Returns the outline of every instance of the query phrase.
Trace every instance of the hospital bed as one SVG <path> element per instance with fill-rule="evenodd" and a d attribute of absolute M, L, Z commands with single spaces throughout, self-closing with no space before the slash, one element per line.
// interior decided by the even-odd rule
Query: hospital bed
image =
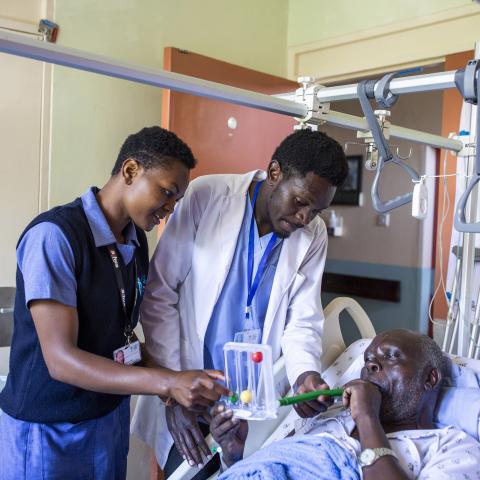
<path fill-rule="evenodd" d="M 333 378 L 333 374 L 336 370 L 335 362 L 341 353 L 346 351 L 346 346 L 340 326 L 340 315 L 346 311 L 352 319 L 358 329 L 361 339 L 370 339 L 375 337 L 376 333 L 370 320 L 363 308 L 353 299 L 346 297 L 337 297 L 324 310 L 325 320 L 322 341 L 323 347 L 322 364 L 329 367 L 332 373 L 328 378 L 322 377 L 329 383 Z M 257 450 L 269 440 L 281 434 L 282 426 L 288 429 L 295 415 L 293 407 L 282 407 L 277 418 L 269 420 L 249 422 L 249 432 L 245 449 L 245 457 Z M 282 356 L 274 365 L 274 376 L 277 393 L 282 396 L 288 393 L 289 385 L 286 376 L 284 360 Z M 169 478 L 169 480 L 189 480 L 198 472 L 198 468 L 189 466 L 185 460 Z M 360 340 L 349 348 L 352 354 L 352 358 L 358 356 L 358 352 L 363 352 L 369 342 Z M 210 434 L 207 438 L 207 444 L 212 448 L 215 444 Z M 210 478 L 216 478 L 215 474 Z"/>
<path fill-rule="evenodd" d="M 355 300 L 345 297 L 337 297 L 324 310 L 325 317 L 324 332 L 322 341 L 323 345 L 322 364 L 327 367 L 321 375 L 330 386 L 339 386 L 356 377 L 363 363 L 363 353 L 376 333 L 370 320 L 366 313 Z M 263 446 L 284 437 L 295 428 L 299 428 L 305 420 L 299 418 L 292 407 L 282 407 L 276 419 L 264 421 L 249 422 L 249 432 L 245 448 L 245 456 L 248 456 Z M 472 398 L 475 403 L 472 409 L 472 416 L 476 418 L 476 425 L 471 426 L 470 430 L 477 430 L 476 439 L 480 433 L 480 360 L 474 360 L 451 355 L 453 368 L 466 367 L 477 373 L 478 390 Z M 361 338 L 353 343 L 347 349 L 340 327 L 340 315 L 345 311 L 350 315 L 359 331 Z M 288 392 L 289 387 L 286 378 L 284 359 L 280 358 L 274 365 L 274 376 L 278 394 L 282 396 Z M 185 460 L 169 478 L 169 480 L 190 480 L 199 470 L 195 467 L 190 467 Z M 211 448 L 216 445 L 210 434 L 207 438 L 207 443 Z M 218 474 L 214 474 L 210 479 L 215 479 Z M 453 401 L 458 403 L 458 398 Z"/>
<path fill-rule="evenodd" d="M 325 319 L 322 362 L 327 367 L 322 376 L 331 386 L 343 384 L 352 378 L 352 374 L 358 370 L 363 361 L 363 352 L 376 333 L 370 320 L 365 312 L 354 299 L 339 296 L 324 309 Z M 277 419 L 258 422 L 250 422 L 248 439 L 245 450 L 245 456 L 249 455 L 267 443 L 282 438 L 293 429 L 298 418 L 291 407 L 283 407 Z M 343 312 L 347 312 L 353 320 L 360 333 L 360 339 L 353 343 L 347 348 L 341 332 L 340 323 L 340 316 Z M 274 376 L 277 387 L 278 393 L 282 395 L 286 393 L 288 388 L 286 378 L 283 357 L 274 364 Z M 183 462 L 169 479 L 174 480 L 189 480 L 198 472 L 197 468 L 190 467 L 187 462 Z M 2 389 L 8 372 L 9 347 L 0 347 L 0 390 Z M 455 364 L 466 366 L 478 373 L 478 378 L 480 383 L 480 360 L 474 360 L 456 356 L 452 356 Z M 478 394 L 475 398 L 477 403 L 475 407 L 479 412 L 477 423 L 480 419 L 480 389 Z M 207 441 L 211 447 L 215 444 L 210 435 Z"/>

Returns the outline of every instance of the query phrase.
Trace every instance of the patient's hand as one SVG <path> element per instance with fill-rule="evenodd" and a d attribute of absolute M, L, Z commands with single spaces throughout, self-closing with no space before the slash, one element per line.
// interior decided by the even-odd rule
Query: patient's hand
<path fill-rule="evenodd" d="M 379 418 L 380 407 L 382 399 L 381 393 L 378 387 L 372 383 L 364 380 L 357 379 L 346 384 L 344 388 L 343 401 L 344 408 L 350 408 L 352 418 L 357 424 L 359 419 Z"/>
<path fill-rule="evenodd" d="M 308 371 L 300 375 L 294 385 L 298 387 L 294 393 L 299 394 L 322 389 L 326 390 L 331 388 L 323 380 L 318 372 Z M 325 411 L 333 402 L 333 397 L 321 396 L 314 400 L 297 404 L 294 407 L 298 415 L 303 418 L 313 417 Z"/>
<path fill-rule="evenodd" d="M 248 433 L 248 425 L 247 421 L 233 417 L 233 410 L 225 408 L 224 404 L 218 404 L 211 410 L 212 419 L 210 426 L 211 433 L 216 442 L 222 447 L 222 457 L 225 464 L 229 467 L 238 461 L 242 459 L 246 440 Z"/>

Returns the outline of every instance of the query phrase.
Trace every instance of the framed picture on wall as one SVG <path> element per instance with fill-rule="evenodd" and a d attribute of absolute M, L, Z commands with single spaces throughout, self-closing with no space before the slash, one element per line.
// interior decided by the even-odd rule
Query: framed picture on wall
<path fill-rule="evenodd" d="M 362 202 L 362 194 L 361 190 L 362 182 L 362 175 L 363 155 L 347 155 L 346 157 L 349 168 L 349 172 L 344 184 L 338 187 L 331 205 L 349 205 L 360 206 Z"/>

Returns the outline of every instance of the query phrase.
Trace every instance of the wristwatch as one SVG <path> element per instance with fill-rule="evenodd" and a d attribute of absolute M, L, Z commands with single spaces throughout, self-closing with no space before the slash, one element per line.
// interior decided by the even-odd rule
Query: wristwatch
<path fill-rule="evenodd" d="M 391 449 L 387 448 L 365 448 L 360 454 L 358 458 L 359 463 L 360 467 L 364 467 L 369 466 L 376 462 L 377 460 L 383 456 L 389 455 L 392 456 L 398 460 L 396 453 Z"/>

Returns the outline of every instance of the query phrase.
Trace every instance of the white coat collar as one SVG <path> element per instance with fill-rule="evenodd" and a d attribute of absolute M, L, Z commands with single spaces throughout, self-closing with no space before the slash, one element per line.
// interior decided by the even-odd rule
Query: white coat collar
<path fill-rule="evenodd" d="M 258 181 L 265 180 L 267 176 L 266 172 L 262 170 L 256 170 L 240 175 L 233 175 L 229 176 L 231 180 L 226 184 L 227 190 L 226 195 L 239 195 L 246 196 L 250 186 L 253 181 Z"/>

